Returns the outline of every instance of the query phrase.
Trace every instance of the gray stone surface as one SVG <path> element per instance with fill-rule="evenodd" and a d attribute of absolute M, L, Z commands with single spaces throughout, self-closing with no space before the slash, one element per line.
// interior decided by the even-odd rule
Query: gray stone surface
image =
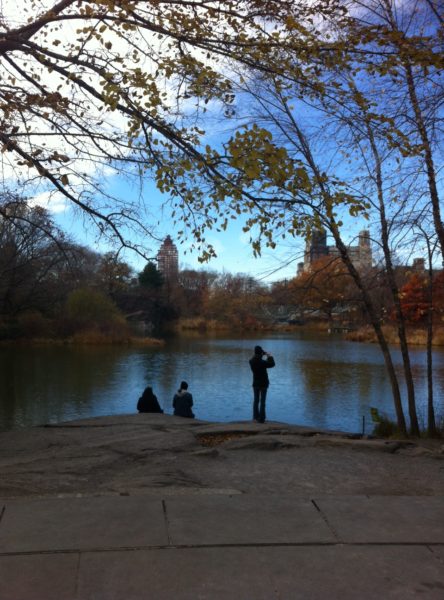
<path fill-rule="evenodd" d="M 339 497 L 324 497 L 315 501 L 340 541 L 351 543 L 436 543 L 444 544 L 444 496 L 426 497 L 395 497 L 381 496 L 377 497 L 355 496 Z"/>
<path fill-rule="evenodd" d="M 139 600 L 147 598 L 158 600 L 227 600 L 235 598 L 242 600 L 340 600 L 382 600 L 423 598 L 429 600 L 442 600 L 444 592 L 444 572 L 440 563 L 432 557 L 428 549 L 421 546 L 358 547 L 348 546 L 307 546 L 303 547 L 203 548 L 146 551 L 134 553 L 83 554 L 81 558 L 78 589 L 79 600 Z"/>
<path fill-rule="evenodd" d="M 6 556 L 0 555 L 0 600 L 75 600 L 80 556 L 76 553 L 68 554 L 51 554 L 14 555 Z"/>
<path fill-rule="evenodd" d="M 440 544 L 442 545 L 432 545 L 428 546 L 430 550 L 434 557 L 442 563 L 443 571 L 444 569 L 444 544 Z"/>
<path fill-rule="evenodd" d="M 444 457 L 440 442 L 420 445 L 388 444 L 379 440 L 352 440 L 346 435 L 335 432 L 328 435 L 312 429 L 276 423 L 207 423 L 165 415 L 142 414 L 95 418 L 55 426 L 0 433 L 0 497 L 18 497 L 91 494 L 157 494 L 161 490 L 195 493 L 228 489 L 250 494 L 292 493 L 306 497 L 312 494 L 425 495 L 444 494 Z M 216 436 L 221 436 L 216 446 L 204 446 L 202 436 Z M 427 449 L 426 455 L 412 455 L 413 450 Z"/>
<path fill-rule="evenodd" d="M 59 426 L 0 434 L 0 600 L 255 600 L 444 599 L 444 464 L 441 443 L 403 443 L 351 439 L 347 435 L 284 425 L 247 423 L 213 424 L 161 415 L 132 415 L 83 420 Z"/>
<path fill-rule="evenodd" d="M 310 501 L 283 495 L 277 496 L 238 495 L 234 496 L 207 496 L 197 499 L 192 497 L 168 498 L 166 505 L 168 525 L 172 544 L 208 545 L 219 544 L 260 544 L 275 543 L 279 544 L 294 543 L 326 543 L 336 541 L 322 517 Z"/>
<path fill-rule="evenodd" d="M 107 497 L 48 499 L 25 501 L 8 501 L 0 523 L 0 552 L 30 552 L 95 549 L 113 547 L 129 547 L 163 545 L 168 541 L 161 499 L 156 499 L 142 496 L 134 497 L 124 497 L 112 496 Z"/>

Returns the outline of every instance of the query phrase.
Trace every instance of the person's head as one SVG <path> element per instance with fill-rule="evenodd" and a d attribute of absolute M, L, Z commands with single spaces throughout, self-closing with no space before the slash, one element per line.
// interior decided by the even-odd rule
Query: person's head
<path fill-rule="evenodd" d="M 188 383 L 186 381 L 182 381 L 180 384 L 179 390 L 187 390 L 188 388 Z"/>
<path fill-rule="evenodd" d="M 257 345 L 254 349 L 254 354 L 258 356 L 262 357 L 265 353 L 261 346 Z"/>
<path fill-rule="evenodd" d="M 147 395 L 152 395 L 153 391 L 152 392 L 152 388 L 151 386 L 147 386 L 144 391 L 144 394 Z"/>

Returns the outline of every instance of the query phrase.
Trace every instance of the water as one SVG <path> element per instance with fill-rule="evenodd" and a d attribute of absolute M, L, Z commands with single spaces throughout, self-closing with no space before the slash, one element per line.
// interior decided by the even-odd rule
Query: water
<path fill-rule="evenodd" d="M 38 347 L 0 346 L 0 429 L 11 429 L 101 415 L 134 413 L 137 400 L 146 385 L 151 385 L 166 413 L 172 413 L 172 398 L 182 378 L 187 380 L 194 397 L 196 417 L 211 421 L 250 420 L 252 411 L 251 373 L 247 364 L 256 343 L 275 356 L 276 367 L 268 372 L 271 382 L 267 402 L 267 420 L 356 432 L 362 431 L 362 416 L 366 417 L 366 431 L 371 432 L 369 409 L 372 405 L 394 418 L 390 387 L 380 351 L 376 345 L 348 342 L 338 337 L 301 333 L 289 335 L 269 335 L 252 339 L 229 337 L 176 337 L 160 348 L 88 347 Z M 426 360 L 424 348 L 412 349 L 412 364 L 417 387 L 418 414 L 421 422 L 426 423 Z M 444 415 L 444 352 L 438 349 L 434 354 L 435 405 L 438 414 Z M 400 353 L 394 350 L 395 363 L 400 366 Z"/>

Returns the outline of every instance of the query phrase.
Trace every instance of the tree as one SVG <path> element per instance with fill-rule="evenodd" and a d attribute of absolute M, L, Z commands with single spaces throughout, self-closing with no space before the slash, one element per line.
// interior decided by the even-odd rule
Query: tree
<path fill-rule="evenodd" d="M 349 314 L 352 305 L 356 304 L 356 289 L 350 275 L 341 260 L 337 257 L 327 257 L 316 260 L 311 266 L 310 270 L 303 273 L 291 282 L 289 287 L 295 296 L 297 303 L 303 306 L 306 312 L 319 312 L 325 316 L 329 322 L 333 321 L 334 313 L 339 312 Z"/>
<path fill-rule="evenodd" d="M 97 273 L 98 284 L 100 288 L 108 294 L 111 298 L 115 298 L 117 294 L 124 292 L 129 285 L 132 272 L 131 267 L 125 262 L 119 259 L 117 254 L 109 252 L 101 257 Z"/>
<path fill-rule="evenodd" d="M 425 324 L 427 320 L 428 311 L 430 303 L 428 297 L 427 281 L 424 275 L 413 273 L 405 285 L 401 289 L 400 293 L 401 297 L 401 307 L 407 322 L 411 324 Z"/>
<path fill-rule="evenodd" d="M 209 295 L 211 288 L 218 276 L 215 272 L 205 270 L 181 269 L 178 275 L 178 283 L 172 301 L 176 304 L 182 316 L 187 317 L 195 317 L 204 316 L 207 308 Z"/>
<path fill-rule="evenodd" d="M 348 3 L 345 13 L 336 13 L 332 18 L 334 42 L 329 43 L 319 30 L 314 32 L 317 53 L 309 53 L 309 60 L 300 57 L 295 46 L 284 45 L 279 56 L 286 74 L 273 66 L 267 74 L 259 69 L 238 71 L 238 86 L 249 99 L 249 113 L 237 115 L 245 127 L 245 134 L 235 132 L 227 148 L 244 174 L 244 185 L 248 186 L 248 178 L 265 182 L 260 191 L 268 188 L 273 197 L 262 195 L 261 207 L 248 222 L 249 227 L 257 226 L 267 245 L 273 245 L 280 234 L 309 234 L 310 229 L 324 227 L 332 234 L 338 252 L 358 289 L 384 355 L 392 386 L 399 428 L 406 431 L 398 379 L 376 307 L 365 281 L 355 267 L 342 235 L 343 220 L 347 219 L 346 208 L 352 216 L 363 215 L 370 219 L 375 210 L 379 218 L 381 247 L 385 261 L 384 269 L 395 309 L 407 386 L 411 431 L 416 436 L 419 432 L 409 352 L 392 259 L 393 223 L 415 209 L 417 216 L 430 208 L 438 238 L 442 225 L 436 191 L 436 171 L 433 161 L 433 133 L 439 122 L 442 92 L 442 58 L 440 36 L 442 22 L 421 2 L 401 4 L 396 16 L 389 1 L 370 0 L 362 3 Z M 428 197 L 420 189 L 426 164 Z M 272 158 L 280 155 L 279 168 L 268 169 Z M 386 177 L 388 172 L 397 173 L 399 164 L 404 168 L 398 179 Z M 366 179 L 357 168 L 357 158 L 369 175 Z M 398 202 L 407 189 L 409 202 Z M 419 193 L 412 195 L 413 182 Z M 352 165 L 344 169 L 344 158 Z M 256 155 L 247 152 L 253 145 Z M 260 238 L 255 245 L 260 250 Z"/>
<path fill-rule="evenodd" d="M 268 302 L 268 296 L 266 288 L 252 277 L 241 273 L 235 274 L 225 272 L 219 274 L 212 284 L 206 306 L 206 313 L 209 318 L 248 328 L 257 326 L 259 321 L 258 317 L 261 313 L 261 307 Z"/>
<path fill-rule="evenodd" d="M 164 284 L 164 279 L 161 272 L 157 269 L 156 265 L 152 262 L 148 262 L 138 277 L 140 285 L 145 288 L 154 289 L 160 289 Z"/>
<path fill-rule="evenodd" d="M 114 198 L 103 183 L 115 172 L 144 176 L 147 172 L 154 178 L 159 189 L 177 199 L 181 208 L 202 200 L 207 190 L 198 188 L 200 182 L 217 182 L 216 187 L 224 186 L 226 177 L 219 169 L 211 149 L 205 149 L 205 133 L 196 122 L 195 115 L 206 114 L 208 101 L 213 100 L 228 108 L 233 101 L 230 83 L 224 73 L 225 67 L 221 61 L 226 57 L 244 56 L 245 62 L 252 62 L 256 52 L 268 52 L 280 44 L 268 35 L 267 24 L 275 18 L 283 21 L 293 4 L 289 1 L 271 0 L 263 3 L 252 0 L 202 3 L 148 0 L 141 2 L 122 0 L 55 0 L 42 3 L 36 0 L 20 0 L 12 6 L 3 6 L 0 47 L 2 129 L 0 135 L 7 177 L 33 181 L 40 177 L 46 191 L 59 194 L 90 217 L 104 235 L 115 236 L 122 245 L 141 250 L 130 233 L 136 227 L 142 235 L 150 235 L 150 227 L 142 218 L 143 207 L 125 197 Z M 199 241 L 201 227 L 191 225 L 194 219 L 186 209 L 183 214 Z"/>
<path fill-rule="evenodd" d="M 60 289 L 57 285 L 57 274 L 61 266 L 67 264 L 67 245 L 63 235 L 55 226 L 47 211 L 38 206 L 30 207 L 25 200 L 14 195 L 0 196 L 0 315 L 4 317 L 12 317 L 27 310 L 37 310 L 45 312 L 60 299 Z"/>
<path fill-rule="evenodd" d="M 121 244 L 139 247 L 125 227 L 141 227 L 147 233 L 140 206 L 127 198 L 113 198 L 103 186 L 103 170 L 152 175 L 159 189 L 169 195 L 177 216 L 200 244 L 205 244 L 205 228 L 226 227 L 231 216 L 254 213 L 251 223 L 259 224 L 268 236 L 275 219 L 266 211 L 273 185 L 288 179 L 287 191 L 310 191 L 304 165 L 292 165 L 284 153 L 260 127 L 239 130 L 229 143 L 208 144 L 205 118 L 220 109 L 227 118 L 236 115 L 237 83 L 232 70 L 236 64 L 267 77 L 277 76 L 284 91 L 287 83 L 298 87 L 298 93 L 308 99 L 327 97 L 335 87 L 324 76 L 327 71 L 364 69 L 368 75 L 390 78 L 402 68 L 409 86 L 409 97 L 429 174 L 431 135 L 423 135 L 426 119 L 416 85 L 418 70 L 428 71 L 436 86 L 443 59 L 439 44 L 442 21 L 438 7 L 422 0 L 414 5 L 433 17 L 438 26 L 404 32 L 394 20 L 388 0 L 369 0 L 363 3 L 328 0 L 316 1 L 257 0 L 197 2 L 104 0 L 61 0 L 42 6 L 38 1 L 22 2 L 11 15 L 3 13 L 0 55 L 2 70 L 3 125 L 0 139 L 8 165 L 20 179 L 37 176 L 48 183 L 47 189 L 59 193 L 91 217 L 106 235 L 116 235 Z M 434 176 L 428 178 L 436 225 L 440 228 L 439 204 L 432 183 Z M 378 16 L 379 21 L 367 18 L 370 13 Z M 214 253 L 209 245 L 203 256 Z M 264 171 L 269 181 L 261 183 Z M 348 204 L 347 195 L 340 202 Z M 296 223 L 299 233 L 304 227 Z"/>

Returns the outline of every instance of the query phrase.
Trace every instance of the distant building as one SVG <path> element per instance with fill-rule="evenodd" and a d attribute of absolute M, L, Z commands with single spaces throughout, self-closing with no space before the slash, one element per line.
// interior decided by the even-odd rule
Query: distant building
<path fill-rule="evenodd" d="M 177 280 L 179 270 L 178 251 L 169 234 L 164 240 L 157 255 L 158 269 L 166 280 L 170 282 Z"/>
<path fill-rule="evenodd" d="M 423 273 L 425 270 L 425 259 L 423 258 L 414 258 L 413 260 L 412 269 L 414 272 Z"/>
<path fill-rule="evenodd" d="M 327 235 L 325 230 L 317 230 L 312 233 L 310 241 L 307 241 L 304 257 L 304 262 L 298 264 L 298 269 L 297 274 L 299 275 L 303 272 L 309 271 L 314 262 L 325 256 L 339 257 L 339 253 L 336 247 L 327 245 Z M 359 233 L 358 241 L 358 245 L 348 247 L 348 251 L 351 259 L 356 268 L 362 270 L 366 270 L 372 268 L 372 252 L 369 232 L 364 230 Z"/>

